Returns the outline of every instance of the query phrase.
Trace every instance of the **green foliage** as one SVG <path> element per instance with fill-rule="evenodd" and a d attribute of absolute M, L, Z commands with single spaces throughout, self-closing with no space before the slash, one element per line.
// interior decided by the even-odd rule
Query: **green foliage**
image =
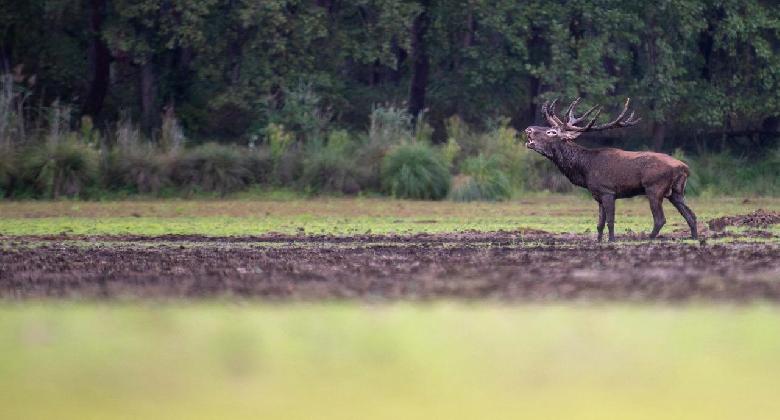
<path fill-rule="evenodd" d="M 314 90 L 311 84 L 300 84 L 294 89 L 285 89 L 280 98 L 270 102 L 267 106 L 269 110 L 267 118 L 270 124 L 279 127 L 285 127 L 292 133 L 296 133 L 301 141 L 321 139 L 332 117 L 331 112 L 323 106 L 320 96 Z"/>
<path fill-rule="evenodd" d="M 390 151 L 383 161 L 382 172 L 382 179 L 385 191 L 391 195 L 398 198 L 425 199 L 439 200 L 445 197 L 449 190 L 451 176 L 446 164 L 436 150 L 424 143 L 401 144 Z"/>
<path fill-rule="evenodd" d="M 249 2 L 205 0 L 122 0 L 89 2 L 37 1 L 3 3 L 0 10 L 4 47 L 17 89 L 24 86 L 32 102 L 48 105 L 57 98 L 85 98 L 84 92 L 101 91 L 92 61 L 99 40 L 110 54 L 112 78 L 93 126 L 100 128 L 124 111 L 154 122 L 154 131 L 169 143 L 171 132 L 160 112 L 165 104 L 176 104 L 181 130 L 191 138 L 235 140 L 262 134 L 269 124 L 282 125 L 299 141 L 325 138 L 332 125 L 362 130 L 376 124 L 370 108 L 379 103 L 401 103 L 409 98 L 409 83 L 414 71 L 413 21 L 424 11 L 431 21 L 421 41 L 428 67 L 425 120 L 413 133 L 441 140 L 445 120 L 455 113 L 483 131 L 489 119 L 510 114 L 517 129 L 534 122 L 541 102 L 556 96 L 585 98 L 583 105 L 614 103 L 614 97 L 632 96 L 646 122 L 641 141 L 648 141 L 652 126 L 668 128 L 670 147 L 691 146 L 693 129 L 708 132 L 757 130 L 780 115 L 780 8 L 767 1 L 666 0 L 660 3 L 619 0 L 583 0 L 575 2 L 519 2 L 512 0 L 469 2 L 376 0 L 338 4 L 310 0 Z M 101 16 L 98 29 L 84 28 L 91 16 Z M 18 101 L 0 102 L 0 116 L 6 104 L 18 110 Z M 405 105 L 384 111 L 404 113 Z M 6 135 L 0 118 L 0 137 Z"/>
<path fill-rule="evenodd" d="M 442 149 L 442 156 L 446 164 L 450 167 L 454 166 L 455 161 L 458 157 L 462 149 L 455 138 L 450 137 L 445 144 Z"/>
<path fill-rule="evenodd" d="M 501 170 L 499 161 L 495 156 L 490 158 L 481 155 L 466 159 L 463 163 L 461 169 L 462 176 L 455 180 L 450 196 L 454 201 L 498 201 L 510 198 L 512 191 L 511 185 L 509 179 L 505 173 Z"/>
<path fill-rule="evenodd" d="M 172 171 L 172 177 L 175 183 L 192 191 L 218 192 L 223 196 L 230 192 L 236 191 L 246 187 L 251 180 L 252 173 L 249 169 L 246 156 L 240 148 L 222 145 L 214 143 L 208 143 L 186 151 L 176 160 Z"/>
<path fill-rule="evenodd" d="M 280 159 L 282 155 L 284 155 L 290 147 L 293 142 L 293 137 L 291 133 L 285 130 L 284 126 L 272 123 L 266 129 L 266 133 L 268 141 L 268 145 L 270 153 L 273 159 Z"/>
<path fill-rule="evenodd" d="M 0 198 L 10 192 L 10 188 L 12 184 L 13 175 L 17 172 L 16 166 L 17 158 L 15 151 L 9 146 L 0 146 Z"/>
<path fill-rule="evenodd" d="M 780 195 L 780 148 L 772 151 L 762 160 L 755 162 L 749 162 L 746 158 L 734 156 L 727 152 L 703 152 L 693 159 L 688 159 L 679 152 L 675 154 L 689 165 L 691 172 L 686 189 L 691 195 L 737 195 L 746 193 L 762 195 Z"/>
<path fill-rule="evenodd" d="M 158 194 L 162 188 L 171 185 L 171 171 L 175 164 L 175 160 L 179 155 L 170 152 L 166 153 L 151 143 L 140 143 L 132 148 L 122 147 L 112 150 L 105 162 L 103 171 L 106 183 L 110 186 L 118 188 L 126 188 L 133 192 L 144 194 Z"/>
<path fill-rule="evenodd" d="M 26 152 L 23 159 L 22 175 L 34 189 L 37 194 L 50 198 L 58 198 L 62 196 L 75 197 L 81 196 L 85 191 L 85 189 L 96 182 L 98 177 L 98 154 L 96 150 L 80 141 L 76 136 L 70 136 L 57 141 L 48 141 L 42 144 L 30 147 Z"/>
<path fill-rule="evenodd" d="M 352 156 L 354 145 L 346 131 L 335 131 L 329 134 L 326 145 L 317 141 L 308 146 L 300 182 L 307 189 L 314 192 L 338 192 L 348 194 L 354 194 L 360 191 L 360 186 L 357 181 L 355 160 Z"/>

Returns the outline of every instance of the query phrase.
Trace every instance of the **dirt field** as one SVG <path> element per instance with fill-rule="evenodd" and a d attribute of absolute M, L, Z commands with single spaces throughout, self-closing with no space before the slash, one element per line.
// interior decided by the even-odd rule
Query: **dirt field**
<path fill-rule="evenodd" d="M 393 235 L 332 236 L 274 235 L 247 237 L 164 236 L 18 237 L 0 238 L 0 298 L 159 298 L 240 297 L 289 300 L 350 299 L 368 300 L 431 299 L 446 297 L 528 301 L 589 300 L 661 301 L 713 300 L 744 301 L 761 300 L 780 301 L 780 244 L 770 232 L 754 230 L 744 234 L 710 232 L 709 243 L 685 242 L 676 237 L 647 242 L 641 235 L 613 244 L 597 244 L 591 236 L 529 232 Z"/>

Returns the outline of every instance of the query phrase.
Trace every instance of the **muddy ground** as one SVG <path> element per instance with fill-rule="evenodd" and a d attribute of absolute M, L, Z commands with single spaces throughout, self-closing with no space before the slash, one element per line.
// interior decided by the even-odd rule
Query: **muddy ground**
<path fill-rule="evenodd" d="M 519 301 L 603 300 L 636 301 L 740 301 L 765 300 L 780 302 L 780 239 L 768 232 L 758 230 L 730 238 L 727 233 L 712 233 L 707 242 L 681 241 L 681 234 L 650 242 L 641 235 L 630 236 L 615 244 L 597 244 L 591 236 L 567 234 L 557 235 L 534 231 L 488 233 L 424 234 L 408 236 L 374 235 L 344 237 L 276 235 L 222 238 L 195 236 L 133 237 L 0 237 L 0 299 L 43 298 L 165 298 L 238 297 L 277 300 L 305 300 L 338 299 L 379 300 L 456 298 Z"/>

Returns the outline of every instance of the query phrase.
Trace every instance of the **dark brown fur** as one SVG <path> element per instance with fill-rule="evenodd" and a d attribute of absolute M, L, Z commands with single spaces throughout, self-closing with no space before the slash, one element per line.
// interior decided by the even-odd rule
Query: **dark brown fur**
<path fill-rule="evenodd" d="M 685 203 L 684 195 L 686 182 L 690 172 L 686 164 L 665 154 L 650 152 L 633 152 L 610 148 L 588 149 L 561 135 L 562 130 L 532 125 L 525 130 L 528 139 L 527 146 L 551 160 L 572 183 L 589 190 L 599 204 L 598 241 L 602 240 L 604 225 L 608 226 L 610 241 L 614 241 L 614 222 L 615 200 L 645 194 L 648 198 L 655 223 L 650 237 L 655 238 L 666 222 L 661 202 L 666 197 L 683 216 L 689 225 L 692 238 L 697 238 L 696 215 Z"/>

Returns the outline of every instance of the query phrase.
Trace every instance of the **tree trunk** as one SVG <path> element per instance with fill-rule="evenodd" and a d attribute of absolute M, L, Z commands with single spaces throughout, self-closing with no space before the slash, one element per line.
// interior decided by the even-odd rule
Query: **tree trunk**
<path fill-rule="evenodd" d="M 152 60 L 148 59 L 141 67 L 140 78 L 140 100 L 141 116 L 140 121 L 142 130 L 148 135 L 155 125 L 156 119 L 156 73 L 155 66 Z"/>
<path fill-rule="evenodd" d="M 12 60 L 13 52 L 13 47 L 12 42 L 14 35 L 15 26 L 13 24 L 6 28 L 3 34 L 3 38 L 0 42 L 0 72 L 5 73 L 10 73 L 13 66 Z"/>
<path fill-rule="evenodd" d="M 111 56 L 110 51 L 105 43 L 101 38 L 102 23 L 104 18 L 106 0 L 90 0 L 90 7 L 91 12 L 90 23 L 91 36 L 88 55 L 89 59 L 89 64 L 90 82 L 85 101 L 82 108 L 82 114 L 89 115 L 94 119 L 98 117 L 102 109 L 104 101 L 109 89 L 110 67 Z"/>
<path fill-rule="evenodd" d="M 663 123 L 658 121 L 654 121 L 652 128 L 653 150 L 656 151 L 661 151 L 664 145 L 665 139 L 666 129 L 666 125 Z"/>
<path fill-rule="evenodd" d="M 764 119 L 762 123 L 762 130 L 769 132 L 780 132 L 780 116 L 769 116 Z"/>
<path fill-rule="evenodd" d="M 409 106 L 408 111 L 414 122 L 417 117 L 425 108 L 425 99 L 428 81 L 429 65 L 429 59 L 426 48 L 425 37 L 430 23 L 430 19 L 427 9 L 427 2 L 423 2 L 423 9 L 414 20 L 411 31 L 411 52 L 412 72 L 409 97 Z"/>

